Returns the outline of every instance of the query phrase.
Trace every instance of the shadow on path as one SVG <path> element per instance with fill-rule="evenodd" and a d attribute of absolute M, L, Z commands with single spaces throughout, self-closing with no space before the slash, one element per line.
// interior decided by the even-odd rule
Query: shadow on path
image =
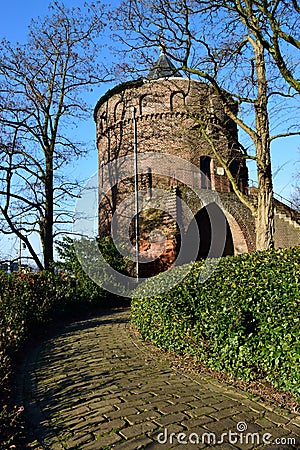
<path fill-rule="evenodd" d="M 167 362 L 155 359 L 151 351 L 151 346 L 144 345 L 129 329 L 129 308 L 120 308 L 113 311 L 103 311 L 100 315 L 77 321 L 66 325 L 30 352 L 24 364 L 20 388 L 28 424 L 26 448 L 41 449 L 101 449 L 178 448 L 182 448 L 257 449 L 293 449 L 300 443 L 300 428 L 299 416 L 270 408 L 250 398 L 244 393 L 219 382 L 205 374 L 190 376 L 171 369 Z"/>

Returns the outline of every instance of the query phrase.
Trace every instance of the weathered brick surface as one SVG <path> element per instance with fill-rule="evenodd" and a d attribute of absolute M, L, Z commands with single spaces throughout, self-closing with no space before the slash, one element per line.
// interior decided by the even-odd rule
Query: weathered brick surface
<path fill-rule="evenodd" d="M 238 200 L 227 177 L 206 140 L 202 137 L 198 118 L 200 118 L 219 153 L 228 161 L 232 161 L 230 170 L 234 176 L 241 191 L 254 203 L 256 198 L 255 189 L 248 189 L 248 174 L 244 159 L 236 148 L 238 137 L 236 125 L 226 116 L 222 107 L 206 83 L 175 77 L 143 82 L 139 81 L 119 86 L 105 94 L 99 101 L 95 110 L 96 136 L 99 158 L 99 189 L 106 194 L 100 196 L 101 200 L 99 208 L 99 234 L 110 234 L 110 222 L 114 214 L 117 235 L 121 235 L 121 229 L 129 229 L 130 221 L 135 215 L 134 202 L 133 164 L 126 177 L 122 177 L 122 167 L 119 168 L 119 180 L 112 176 L 115 181 L 114 190 L 110 191 L 111 180 L 106 186 L 107 176 L 107 164 L 124 156 L 133 155 L 134 130 L 132 115 L 132 107 L 136 112 L 136 126 L 139 157 L 139 175 L 140 206 L 147 207 L 151 194 L 151 190 L 162 189 L 169 194 L 155 208 L 165 210 L 164 217 L 159 228 L 166 240 L 165 250 L 161 252 L 162 242 L 154 243 L 149 238 L 149 233 L 140 232 L 140 270 L 143 277 L 160 272 L 171 266 L 177 256 L 179 243 L 178 230 L 174 230 L 176 222 L 184 224 L 181 237 L 185 236 L 191 217 L 180 217 L 180 210 L 172 200 L 172 188 L 178 186 L 178 191 L 183 198 L 182 187 L 187 185 L 202 191 L 201 196 L 210 191 L 218 194 L 222 201 L 222 209 L 228 222 L 230 243 L 225 248 L 224 254 L 239 254 L 254 251 L 256 247 L 256 228 L 255 219 L 248 208 Z M 286 247 L 300 244 L 300 215 L 275 199 L 275 230 L 274 241 L 275 247 Z M 181 159 L 170 166 L 162 157 L 165 153 Z M 140 155 L 155 151 L 156 161 L 146 162 Z M 200 167 L 209 173 L 210 182 L 203 182 L 203 176 L 199 174 Z M 194 172 L 183 167 L 182 160 L 192 163 L 197 168 Z M 198 224 L 203 242 L 207 235 L 199 220 Z M 201 162 L 206 157 L 209 161 L 205 170 Z M 122 206 L 123 199 L 132 197 L 130 201 Z M 204 206 L 199 204 L 194 214 Z M 144 218 L 140 217 L 140 226 Z M 131 231 L 130 238 L 134 237 Z M 155 261 L 150 260 L 156 256 Z M 205 256 L 200 254 L 198 258 Z"/>
<path fill-rule="evenodd" d="M 276 212 L 275 213 L 275 241 L 276 247 L 284 247 L 298 245 L 300 244 L 300 224 L 294 220 L 291 220 L 287 214 Z"/>
<path fill-rule="evenodd" d="M 300 448 L 300 430 L 298 416 L 286 413 L 276 408 L 271 409 L 230 386 L 222 384 L 205 374 L 187 376 L 170 368 L 168 362 L 155 359 L 150 346 L 143 343 L 131 333 L 127 322 L 129 314 L 127 310 L 116 310 L 109 313 L 70 324 L 53 337 L 38 345 L 28 356 L 25 362 L 20 388 L 29 425 L 26 429 L 29 448 L 36 450 L 49 449 L 73 449 L 92 450 L 116 448 L 126 450 L 144 448 L 155 449 L 188 448 L 249 449 L 263 448 L 284 449 Z M 281 445 L 278 440 L 276 445 L 264 446 L 249 443 L 235 444 L 224 438 L 222 444 L 216 445 L 213 438 L 218 442 L 224 432 L 236 433 L 240 422 L 246 423 L 247 433 L 258 433 L 261 439 L 264 433 L 270 433 L 273 439 L 298 439 L 296 444 Z M 159 443 L 157 437 L 166 432 L 166 443 Z M 192 442 L 185 444 L 179 442 L 190 438 Z M 199 444 L 193 443 L 198 436 Z M 212 440 L 208 446 L 207 439 Z"/>
<path fill-rule="evenodd" d="M 145 206 L 151 197 L 151 189 L 162 189 L 171 196 L 171 187 L 189 186 L 206 191 L 232 193 L 233 189 L 229 180 L 207 141 L 201 135 L 198 118 L 205 123 L 206 129 L 219 152 L 224 158 L 231 161 L 231 171 L 242 191 L 248 194 L 248 175 L 244 159 L 237 148 L 236 144 L 238 137 L 236 125 L 227 117 L 219 101 L 206 83 L 182 78 L 172 78 L 125 84 L 115 88 L 100 99 L 95 111 L 96 136 L 99 158 L 99 183 L 101 201 L 99 209 L 99 234 L 109 234 L 111 218 L 118 216 L 116 222 L 118 231 L 125 227 L 124 220 L 134 216 L 133 193 L 134 189 L 133 178 L 133 167 L 125 179 L 120 165 L 118 180 L 113 176 L 116 183 L 113 190 L 108 189 L 111 182 L 106 183 L 108 176 L 106 164 L 133 153 L 134 129 L 132 115 L 132 107 L 136 112 L 136 134 L 139 156 L 138 162 L 139 178 L 139 189 L 144 191 L 146 202 L 140 197 L 140 205 Z M 243 253 L 253 250 L 253 243 L 233 214 L 226 210 L 226 215 L 234 240 L 234 254 Z M 145 274 L 159 272 L 161 268 L 171 266 L 176 252 L 176 240 L 169 238 L 169 253 L 165 252 L 158 262 L 162 267 L 145 267 Z M 178 210 L 166 200 L 157 205 L 180 222 Z M 149 237 L 141 235 L 141 246 L 144 256 L 155 253 L 155 248 L 149 249 Z M 157 155 L 156 162 L 148 162 L 142 155 L 154 151 Z M 173 160 L 171 165 L 161 156 L 164 154 L 173 155 Z M 255 233 L 254 222 L 251 220 L 246 223 L 252 234 Z M 122 210 L 122 199 L 132 197 L 132 201 L 126 204 L 126 208 Z M 194 164 L 195 170 L 185 167 L 182 160 Z M 208 178 L 204 177 L 200 170 L 204 171 Z M 173 224 L 169 231 L 174 229 Z"/>

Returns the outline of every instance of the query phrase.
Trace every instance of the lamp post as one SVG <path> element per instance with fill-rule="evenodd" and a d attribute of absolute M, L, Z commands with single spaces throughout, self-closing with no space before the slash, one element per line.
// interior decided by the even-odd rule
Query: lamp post
<path fill-rule="evenodd" d="M 21 238 L 20 236 L 19 239 L 19 247 L 18 264 L 18 269 L 21 270 L 22 266 L 22 249 L 24 248 L 23 245 Z M 22 222 L 22 216 L 20 219 L 20 232 L 21 234 Z"/>
<path fill-rule="evenodd" d="M 22 266 L 22 242 L 20 238 L 19 239 L 19 250 L 18 265 L 18 269 L 21 270 Z"/>
<path fill-rule="evenodd" d="M 135 107 L 131 107 L 133 123 L 133 139 L 134 161 L 134 184 L 135 188 L 134 192 L 135 204 L 135 238 L 136 242 L 135 246 L 136 264 L 136 278 L 138 282 L 139 276 L 139 227 L 138 214 L 139 210 L 138 187 L 138 172 L 137 149 L 137 128 L 136 115 L 136 111 Z"/>

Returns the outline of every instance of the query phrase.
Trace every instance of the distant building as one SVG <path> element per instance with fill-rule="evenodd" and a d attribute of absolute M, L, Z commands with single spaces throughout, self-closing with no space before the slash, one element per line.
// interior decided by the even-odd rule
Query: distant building
<path fill-rule="evenodd" d="M 9 263 L 5 262 L 0 262 L 0 270 L 4 271 L 5 273 L 9 273 L 10 266 Z"/>
<path fill-rule="evenodd" d="M 19 270 L 19 263 L 16 261 L 3 261 L 5 262 L 0 262 L 0 270 L 2 270 L 6 273 L 11 273 Z"/>

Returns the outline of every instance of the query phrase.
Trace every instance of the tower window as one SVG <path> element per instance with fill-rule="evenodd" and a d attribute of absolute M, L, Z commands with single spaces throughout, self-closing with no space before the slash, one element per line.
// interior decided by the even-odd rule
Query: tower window
<path fill-rule="evenodd" d="M 200 159 L 201 182 L 201 188 L 204 189 L 210 189 L 211 187 L 211 158 L 207 156 L 201 156 Z"/>

